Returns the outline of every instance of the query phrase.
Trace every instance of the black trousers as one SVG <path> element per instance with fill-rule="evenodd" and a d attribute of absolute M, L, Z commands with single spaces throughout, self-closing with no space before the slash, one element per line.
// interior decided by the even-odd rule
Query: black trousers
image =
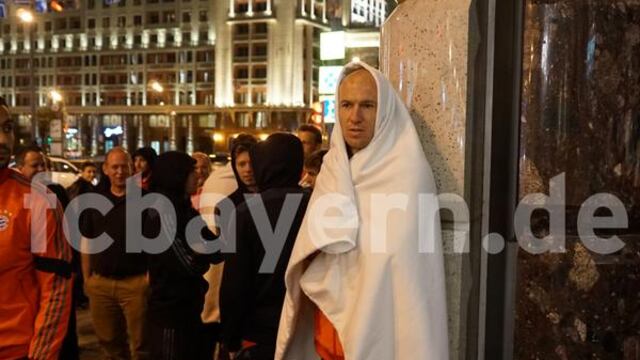
<path fill-rule="evenodd" d="M 212 356 L 209 356 L 208 345 L 205 339 L 205 332 L 204 327 L 199 317 L 191 319 L 186 318 L 179 324 L 168 324 L 154 319 L 152 313 L 148 318 L 148 337 L 150 348 L 151 359 L 158 360 L 211 360 Z"/>

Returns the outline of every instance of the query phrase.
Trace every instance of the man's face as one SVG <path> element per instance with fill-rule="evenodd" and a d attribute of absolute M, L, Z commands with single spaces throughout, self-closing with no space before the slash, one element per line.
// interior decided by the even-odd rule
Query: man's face
<path fill-rule="evenodd" d="M 25 177 L 31 181 L 36 174 L 46 171 L 46 167 L 44 155 L 40 152 L 30 151 L 25 154 L 24 159 L 23 165 L 18 167 L 18 169 Z"/>
<path fill-rule="evenodd" d="M 103 170 L 105 174 L 109 179 L 112 185 L 119 188 L 125 188 L 127 179 L 131 174 L 131 170 L 129 158 L 126 153 L 119 151 L 115 151 L 110 153 L 106 160 L 103 166 Z"/>
<path fill-rule="evenodd" d="M 149 165 L 147 161 L 144 157 L 140 156 L 136 156 L 134 159 L 134 166 L 135 172 L 136 174 L 140 173 L 144 176 L 146 176 L 150 170 Z"/>
<path fill-rule="evenodd" d="M 236 169 L 241 180 L 245 186 L 255 186 L 255 181 L 253 172 L 250 160 L 249 151 L 244 151 L 236 156 Z"/>
<path fill-rule="evenodd" d="M 81 174 L 81 177 L 88 182 L 91 182 L 96 178 L 97 168 L 92 166 L 88 166 L 86 167 L 85 167 Z"/>
<path fill-rule="evenodd" d="M 10 119 L 9 112 L 8 108 L 1 106 L 0 109 L 0 169 L 6 168 L 9 164 L 14 143 L 14 122 Z"/>
<path fill-rule="evenodd" d="M 196 162 L 195 167 L 195 174 L 197 178 L 197 188 L 201 187 L 209 176 L 210 172 L 210 168 L 209 164 L 206 159 L 200 156 L 195 157 Z"/>
<path fill-rule="evenodd" d="M 304 155 L 305 159 L 315 151 L 319 149 L 321 144 L 317 143 L 314 134 L 308 131 L 298 131 L 298 137 L 301 141 L 303 146 Z"/>
<path fill-rule="evenodd" d="M 304 175 L 301 181 L 301 183 L 302 183 L 311 188 L 315 188 L 315 183 L 319 170 L 314 168 L 304 167 Z"/>
<path fill-rule="evenodd" d="M 339 86 L 339 116 L 341 127 L 346 144 L 353 154 L 363 149 L 370 143 L 374 135 L 375 126 L 377 111 L 377 87 L 375 81 L 370 73 L 365 70 L 359 70 L 345 77 Z"/>

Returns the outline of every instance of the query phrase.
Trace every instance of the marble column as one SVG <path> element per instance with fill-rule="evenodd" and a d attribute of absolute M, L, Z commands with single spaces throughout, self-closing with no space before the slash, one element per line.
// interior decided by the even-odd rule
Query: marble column
<path fill-rule="evenodd" d="M 470 0 L 435 1 L 431 0 L 403 0 L 382 26 L 380 58 L 381 69 L 392 82 L 410 110 L 428 160 L 433 170 L 440 194 L 452 194 L 447 201 L 441 200 L 441 207 L 464 205 L 465 189 L 469 179 L 465 179 L 466 129 L 468 38 Z M 469 219 L 450 217 L 442 213 L 442 237 L 444 242 L 449 326 L 450 357 L 457 360 L 465 358 L 467 310 L 471 282 L 469 254 L 465 252 L 469 231 Z"/>
<path fill-rule="evenodd" d="M 99 144 L 98 140 L 101 135 L 101 120 L 99 115 L 90 115 L 91 123 L 91 156 L 97 156 L 99 152 Z"/>
<path fill-rule="evenodd" d="M 176 141 L 177 137 L 177 121 L 180 119 L 174 114 L 176 113 L 171 113 L 170 116 L 169 143 L 169 147 L 170 151 L 176 151 L 177 149 L 177 145 Z"/>
<path fill-rule="evenodd" d="M 144 117 L 147 115 L 136 115 L 137 135 L 137 144 L 136 148 L 138 149 L 144 147 L 145 147 L 145 124 Z"/>
<path fill-rule="evenodd" d="M 128 132 L 129 118 L 128 120 L 129 115 L 121 115 L 121 124 L 123 132 L 122 135 L 122 146 L 125 150 L 129 150 L 129 130 Z"/>
<path fill-rule="evenodd" d="M 521 247 L 517 257 L 516 307 L 514 346 L 516 359 L 640 359 L 640 256 L 640 163 L 640 15 L 640 2 L 633 0 L 611 2 L 606 0 L 561 0 L 549 1 L 525 0 L 524 20 L 520 148 L 520 199 L 532 193 L 549 194 L 549 181 L 561 174 L 565 180 L 564 193 L 567 235 L 562 238 L 564 245 L 559 252 L 533 255 Z M 613 229 L 596 231 L 602 239 L 617 235 L 625 245 L 614 252 L 597 250 L 585 235 L 579 237 L 578 219 L 585 201 L 597 193 L 612 194 L 626 211 L 627 225 L 620 223 Z M 541 238 L 548 234 L 547 219 L 539 214 L 533 214 L 533 236 Z M 597 217 L 610 219 L 609 211 L 600 208 Z M 612 201 L 602 201 L 597 206 L 611 206 Z M 602 246 L 606 240 L 596 240 Z"/>
<path fill-rule="evenodd" d="M 193 115 L 186 115 L 187 117 L 187 127 L 186 148 L 186 152 L 191 155 L 194 151 L 194 132 Z"/>

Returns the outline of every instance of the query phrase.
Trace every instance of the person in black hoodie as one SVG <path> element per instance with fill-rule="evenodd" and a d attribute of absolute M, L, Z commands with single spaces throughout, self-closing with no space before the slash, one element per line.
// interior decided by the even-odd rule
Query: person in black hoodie
<path fill-rule="evenodd" d="M 211 255 L 202 254 L 193 250 L 187 240 L 186 227 L 194 219 L 199 222 L 200 236 L 206 240 L 214 240 L 214 235 L 209 231 L 199 213 L 191 206 L 190 197 L 197 189 L 197 178 L 195 174 L 195 161 L 185 153 L 177 152 L 168 152 L 160 155 L 151 174 L 150 190 L 168 198 L 176 213 L 175 223 L 168 221 L 168 226 L 176 229 L 175 236 L 171 239 L 167 238 L 168 234 L 159 230 L 159 217 L 167 213 L 160 205 L 157 210 L 146 219 L 145 232 L 150 236 L 161 235 L 156 241 L 169 241 L 172 245 L 162 253 L 150 256 L 149 261 L 150 294 L 148 302 L 147 321 L 151 355 L 151 359 L 207 359 L 206 340 L 203 334 L 203 324 L 200 317 L 203 307 L 205 294 L 208 286 L 202 275 L 208 270 L 211 263 L 220 263 L 222 259 L 219 253 Z"/>
<path fill-rule="evenodd" d="M 230 352 L 236 352 L 236 359 L 249 359 L 254 360 L 273 359 L 280 315 L 285 293 L 284 275 L 291 252 L 308 203 L 308 194 L 302 190 L 298 183 L 303 164 L 303 151 L 302 144 L 298 138 L 289 134 L 277 133 L 272 135 L 265 141 L 257 144 L 249 151 L 259 195 L 239 205 L 236 210 L 235 222 L 228 225 L 236 228 L 236 253 L 225 255 L 225 263 L 220 298 L 223 342 Z M 295 215 L 292 224 L 283 238 L 274 239 L 284 245 L 274 268 L 261 273 L 260 268 L 267 253 L 257 229 L 261 225 L 274 229 L 288 196 L 296 202 Z M 251 214 L 262 207 L 262 201 L 270 224 L 257 224 Z"/>

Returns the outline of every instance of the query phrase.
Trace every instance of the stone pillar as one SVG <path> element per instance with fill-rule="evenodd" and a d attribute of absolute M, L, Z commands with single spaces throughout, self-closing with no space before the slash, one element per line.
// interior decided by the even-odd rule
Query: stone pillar
<path fill-rule="evenodd" d="M 145 147 L 145 143 L 144 139 L 145 133 L 145 127 L 144 116 L 146 115 L 138 115 L 136 116 L 137 120 L 136 123 L 138 128 L 137 133 L 137 144 L 136 148 L 138 149 L 144 147 Z"/>
<path fill-rule="evenodd" d="M 177 133 L 177 123 L 178 119 L 175 114 L 176 113 L 171 113 L 170 115 L 170 119 L 169 140 L 169 147 L 170 151 L 176 151 L 177 149 L 176 141 Z"/>
<path fill-rule="evenodd" d="M 465 145 L 467 90 L 467 56 L 470 0 L 451 0 L 444 2 L 429 0 L 406 0 L 401 2 L 382 27 L 380 58 L 381 69 L 392 82 L 411 112 L 427 158 L 433 170 L 440 194 L 447 193 L 454 194 L 456 198 L 449 204 L 441 199 L 441 207 L 464 203 L 466 183 L 465 174 Z M 446 211 L 442 217 L 442 238 L 444 242 L 449 325 L 450 359 L 465 359 L 467 310 L 471 281 L 469 255 L 460 250 L 466 247 L 469 231 L 469 219 L 450 218 Z"/>
<path fill-rule="evenodd" d="M 129 151 L 129 140 L 128 127 L 129 123 L 128 119 L 129 115 L 121 115 L 121 125 L 123 130 L 122 137 L 122 146 L 125 150 Z"/>
<path fill-rule="evenodd" d="M 101 135 L 100 132 L 101 128 L 100 123 L 100 117 L 97 115 L 90 115 L 92 131 L 91 129 L 91 156 L 95 156 L 98 155 L 99 150 L 98 139 Z"/>
<path fill-rule="evenodd" d="M 186 152 L 191 155 L 194 151 L 194 143 L 193 138 L 194 132 L 193 115 L 187 115 L 187 133 L 186 148 Z"/>

